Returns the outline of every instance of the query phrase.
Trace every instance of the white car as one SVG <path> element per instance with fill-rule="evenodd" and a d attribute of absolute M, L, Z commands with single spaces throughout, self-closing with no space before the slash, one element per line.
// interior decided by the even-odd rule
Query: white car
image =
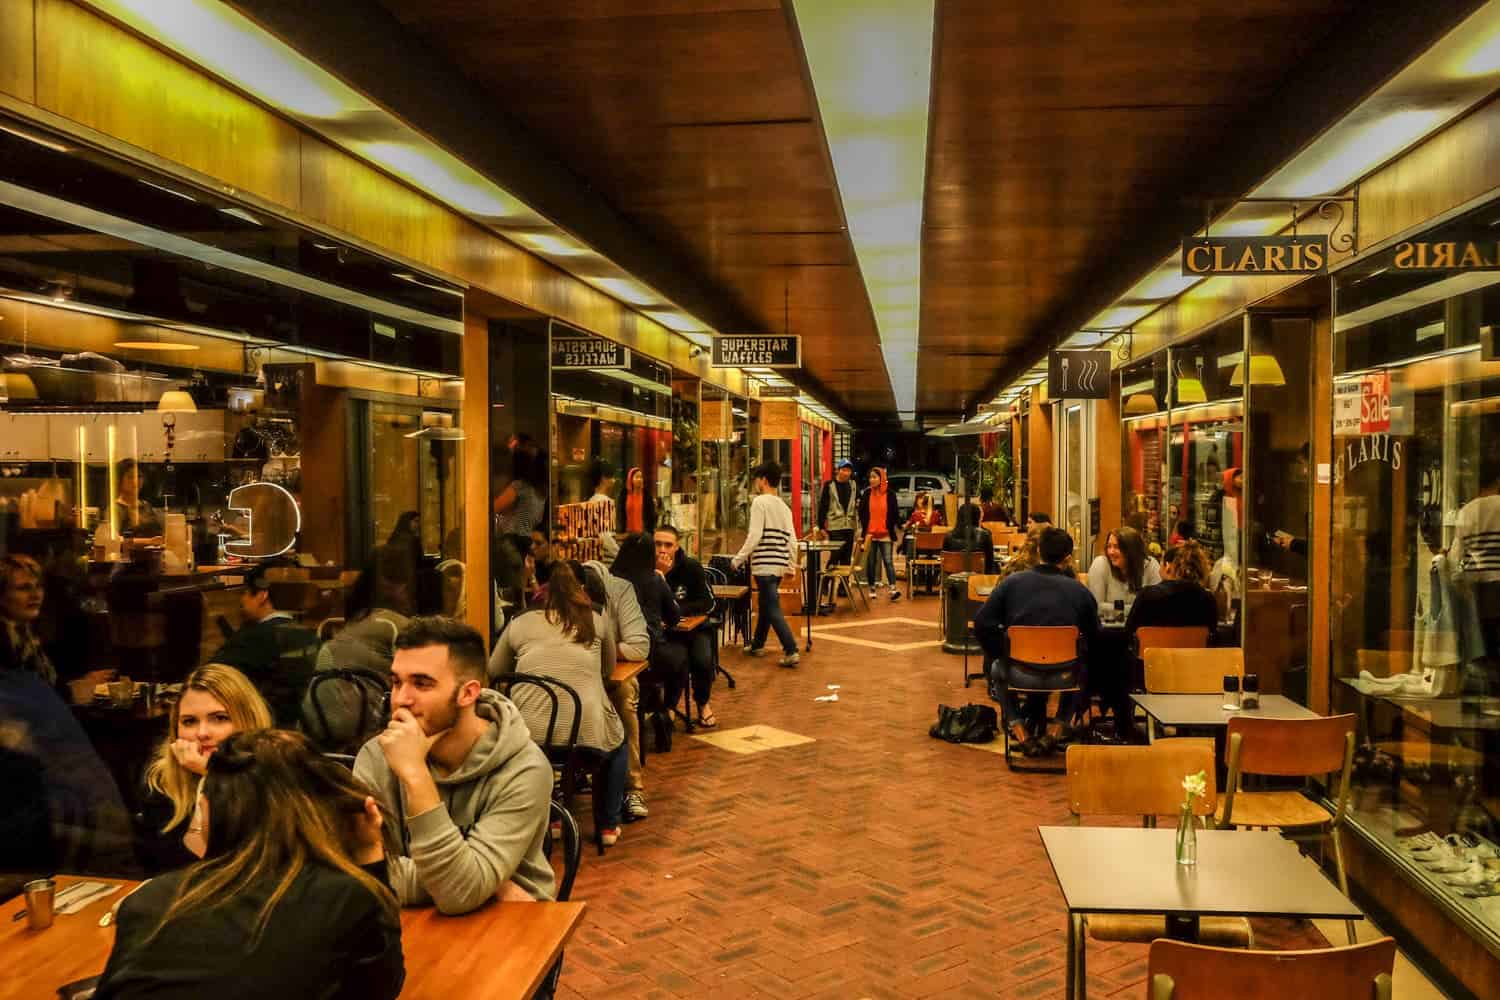
<path fill-rule="evenodd" d="M 916 495 L 922 492 L 931 493 L 935 509 L 942 509 L 944 494 L 954 492 L 948 477 L 939 472 L 892 472 L 889 477 L 890 486 L 896 492 L 899 516 L 904 520 L 914 508 Z"/>

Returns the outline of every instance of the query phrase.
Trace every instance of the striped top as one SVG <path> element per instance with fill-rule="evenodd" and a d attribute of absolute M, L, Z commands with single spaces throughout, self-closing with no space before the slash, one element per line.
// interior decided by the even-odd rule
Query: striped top
<path fill-rule="evenodd" d="M 1463 506 L 1457 515 L 1455 533 L 1450 553 L 1462 577 L 1471 582 L 1500 582 L 1500 495 L 1484 495 L 1476 498 Z"/>
<path fill-rule="evenodd" d="M 775 493 L 758 494 L 751 504 L 749 533 L 743 546 L 733 561 L 737 567 L 749 559 L 752 575 L 782 577 L 796 561 L 795 532 L 790 509 Z"/>

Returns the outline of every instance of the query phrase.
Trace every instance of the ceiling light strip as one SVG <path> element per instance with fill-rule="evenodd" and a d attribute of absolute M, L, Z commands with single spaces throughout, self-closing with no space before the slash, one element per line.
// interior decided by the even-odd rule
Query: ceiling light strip
<path fill-rule="evenodd" d="M 851 238 L 873 312 L 898 414 L 914 414 L 916 403 L 920 289 L 921 234 L 925 178 L 934 16 L 934 0 L 794 0 L 793 4 Z"/>

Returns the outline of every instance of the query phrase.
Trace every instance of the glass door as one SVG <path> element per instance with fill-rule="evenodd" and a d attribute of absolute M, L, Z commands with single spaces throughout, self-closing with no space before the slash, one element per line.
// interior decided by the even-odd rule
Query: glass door
<path fill-rule="evenodd" d="M 1092 485 L 1092 443 L 1085 430 L 1086 421 L 1092 411 L 1092 405 L 1081 401 L 1065 401 L 1059 404 L 1063 431 L 1057 438 L 1058 495 L 1062 500 L 1061 525 L 1074 539 L 1075 563 L 1086 569 L 1092 558 L 1092 543 L 1088 520 L 1090 489 Z"/>

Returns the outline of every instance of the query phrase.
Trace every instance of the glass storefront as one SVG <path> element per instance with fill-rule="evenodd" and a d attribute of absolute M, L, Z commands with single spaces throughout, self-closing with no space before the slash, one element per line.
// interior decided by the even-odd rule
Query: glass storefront
<path fill-rule="evenodd" d="M 749 419 L 748 401 L 719 387 L 703 384 L 701 401 L 702 471 L 700 476 L 699 519 L 703 554 L 737 553 L 748 532 L 751 495 L 748 476 L 750 468 Z"/>
<path fill-rule="evenodd" d="M 1335 710 L 1357 713 L 1361 724 L 1353 807 L 1353 825 L 1462 923 L 1500 947 L 1500 881 L 1491 859 L 1500 840 L 1500 476 L 1500 363 L 1494 352 L 1493 331 L 1500 318 L 1500 272 L 1410 269 L 1420 256 L 1399 245 L 1340 271 L 1335 280 L 1330 637 Z M 1463 246 L 1484 232 L 1493 247 L 1492 208 L 1420 237 L 1418 243 Z M 1413 849 L 1426 840 L 1451 835 L 1455 853 L 1438 864 Z"/>

